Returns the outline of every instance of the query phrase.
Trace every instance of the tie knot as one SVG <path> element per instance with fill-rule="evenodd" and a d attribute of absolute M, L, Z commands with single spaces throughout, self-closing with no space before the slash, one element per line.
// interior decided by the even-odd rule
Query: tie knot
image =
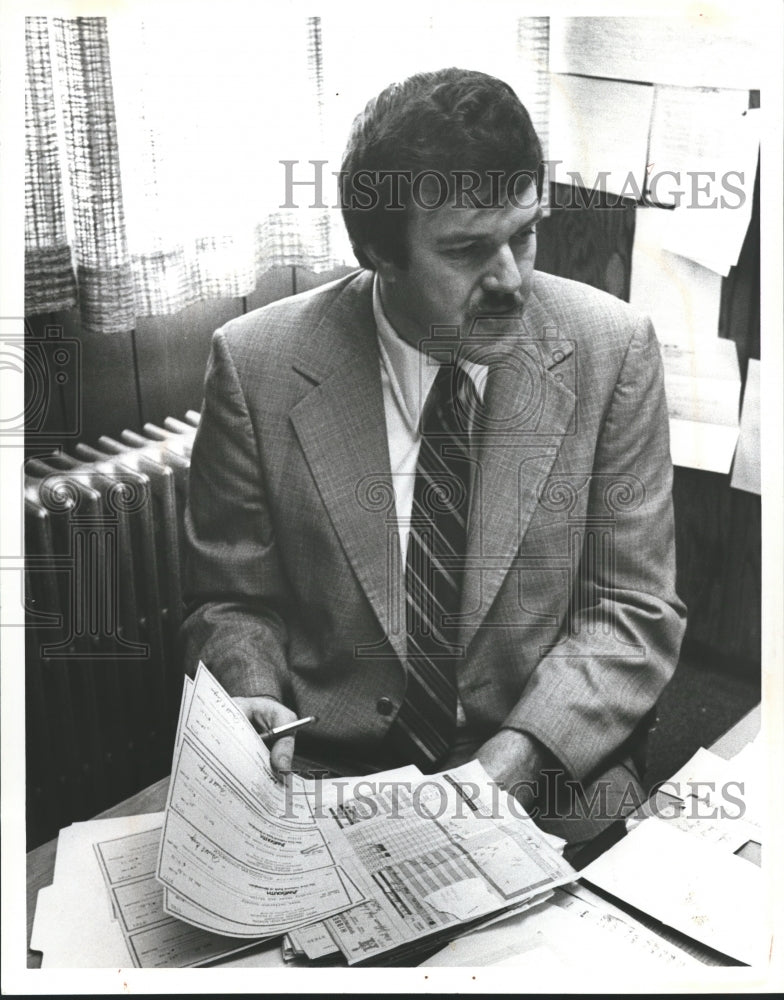
<path fill-rule="evenodd" d="M 434 423 L 450 426 L 455 433 L 469 434 L 480 403 L 476 389 L 470 376 L 464 367 L 456 364 L 444 364 L 440 367 L 430 391 L 422 415 L 422 427 L 432 427 Z"/>

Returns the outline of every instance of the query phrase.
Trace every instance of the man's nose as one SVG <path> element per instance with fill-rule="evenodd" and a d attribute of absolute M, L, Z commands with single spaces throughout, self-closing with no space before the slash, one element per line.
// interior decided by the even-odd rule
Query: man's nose
<path fill-rule="evenodd" d="M 483 279 L 484 291 L 505 294 L 514 294 L 520 290 L 522 283 L 521 273 L 515 256 L 510 246 L 506 243 L 496 254 L 489 269 Z"/>

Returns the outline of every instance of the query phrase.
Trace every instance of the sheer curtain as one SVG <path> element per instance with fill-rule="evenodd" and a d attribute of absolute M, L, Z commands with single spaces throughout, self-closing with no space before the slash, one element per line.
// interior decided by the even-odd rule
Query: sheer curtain
<path fill-rule="evenodd" d="M 262 5 L 229 8 L 230 14 L 207 13 L 198 5 L 188 15 L 165 5 L 142 18 L 129 12 L 102 18 L 27 18 L 26 189 L 26 304 L 29 313 L 60 309 L 78 302 L 85 328 L 108 333 L 134 328 L 136 316 L 169 314 L 204 298 L 250 294 L 262 272 L 275 265 L 303 265 L 318 271 L 354 261 L 336 206 L 336 172 L 353 115 L 385 84 L 419 70 L 457 64 L 496 73 L 515 86 L 541 132 L 546 133 L 547 18 L 519 18 L 501 8 L 485 23 L 462 24 L 453 14 L 382 24 L 379 18 L 358 19 L 338 10 L 318 19 Z M 283 161 L 294 161 L 290 176 L 306 183 L 296 187 L 291 209 Z M 324 179 L 323 202 L 314 206 L 313 180 L 317 170 Z"/>

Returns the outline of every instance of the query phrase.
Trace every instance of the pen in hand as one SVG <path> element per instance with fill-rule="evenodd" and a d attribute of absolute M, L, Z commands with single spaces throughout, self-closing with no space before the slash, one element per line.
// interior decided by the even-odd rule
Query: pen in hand
<path fill-rule="evenodd" d="M 318 721 L 318 717 L 314 716 L 308 716 L 263 732 L 259 733 L 260 738 L 268 743 L 276 741 L 278 738 L 289 735 L 304 726 Z"/>

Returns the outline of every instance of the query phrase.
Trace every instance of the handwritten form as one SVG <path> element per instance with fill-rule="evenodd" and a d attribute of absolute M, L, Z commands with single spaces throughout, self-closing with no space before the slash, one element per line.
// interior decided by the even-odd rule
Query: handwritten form
<path fill-rule="evenodd" d="M 529 818 L 494 785 L 476 760 L 455 770 L 409 782 L 392 782 L 383 787 L 376 783 L 363 789 L 357 783 L 354 797 L 338 796 L 339 789 L 333 782 L 320 812 L 335 854 L 343 857 L 367 897 L 367 901 L 324 922 L 324 928 L 351 965 L 384 957 L 400 960 L 414 953 L 424 939 L 448 938 L 467 922 L 483 922 L 487 917 L 523 907 L 558 885 L 573 880 L 575 873 Z M 306 953 L 315 946 L 294 934 L 294 941 Z M 327 939 L 320 931 L 316 947 L 325 948 Z"/>
<path fill-rule="evenodd" d="M 351 965 L 383 958 L 414 960 L 423 939 L 439 942 L 505 913 L 520 912 L 575 876 L 556 845 L 491 781 L 478 763 L 426 778 L 413 767 L 362 778 L 315 782 L 296 778 L 288 788 L 274 780 L 267 750 L 243 715 L 205 668 L 200 669 L 194 684 L 186 683 L 166 814 L 79 823 L 61 832 L 53 886 L 41 892 L 32 945 L 44 951 L 44 967 L 179 966 L 203 964 L 284 933 L 284 954 L 317 958 L 340 952 Z M 249 956 L 230 959 L 231 964 L 270 966 L 271 949 L 263 944 Z M 65 897 L 78 920 L 61 921 Z"/>
<path fill-rule="evenodd" d="M 495 786 L 477 762 L 441 775 L 423 777 L 411 772 L 313 783 L 294 776 L 289 786 L 278 782 L 270 769 L 269 753 L 245 717 L 202 664 L 192 689 L 185 695 L 158 864 L 158 879 L 166 886 L 166 911 L 203 928 L 239 937 L 290 933 L 289 945 L 308 954 L 330 949 L 324 931 L 352 965 L 394 952 L 398 958 L 427 938 L 523 904 L 575 876 L 572 869 L 527 816 Z M 321 922 L 324 926 L 301 935 L 296 930 Z"/>
<path fill-rule="evenodd" d="M 212 931 L 238 937 L 279 935 L 354 905 L 363 898 L 341 867 L 336 863 L 308 807 L 303 780 L 294 775 L 288 789 L 273 775 L 267 749 L 248 720 L 201 664 L 189 697 L 183 701 L 184 712 L 174 756 L 157 873 L 166 889 L 166 912 Z"/>
<path fill-rule="evenodd" d="M 617 982 L 627 985 L 643 973 L 654 974 L 668 966 L 674 970 L 694 967 L 699 964 L 687 954 L 657 937 L 633 918 L 611 906 L 584 887 L 575 884 L 555 890 L 550 900 L 525 913 L 457 939 L 422 964 L 426 966 L 456 967 L 516 964 L 548 975 L 552 984 L 556 975 L 559 982 L 573 978 L 584 988 L 586 969 L 600 969 L 605 987 Z"/>

